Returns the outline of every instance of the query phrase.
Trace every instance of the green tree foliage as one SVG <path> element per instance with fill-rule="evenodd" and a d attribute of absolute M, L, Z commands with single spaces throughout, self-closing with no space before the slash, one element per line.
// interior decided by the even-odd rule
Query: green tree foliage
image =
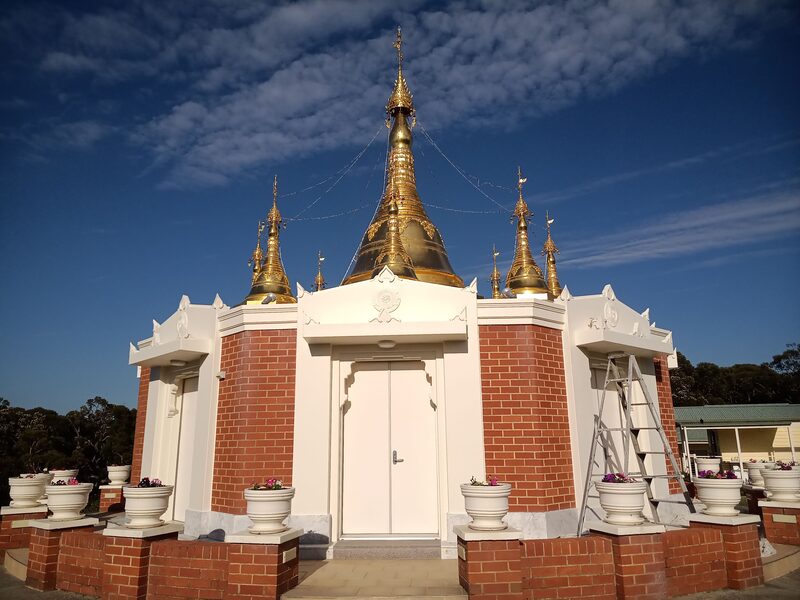
<path fill-rule="evenodd" d="M 110 464 L 130 464 L 136 416 L 136 410 L 120 405 L 111 404 L 103 398 L 96 397 L 89 400 L 79 409 L 62 416 L 54 411 L 42 408 L 26 409 L 12 406 L 8 400 L 0 398 L 0 504 L 7 505 L 9 500 L 7 478 L 27 472 L 39 472 L 45 469 L 78 468 L 80 481 L 99 483 L 106 477 L 106 466 Z"/>
<path fill-rule="evenodd" d="M 797 344 L 789 344 L 787 352 L 774 356 L 770 363 L 757 364 L 737 364 L 727 367 L 722 367 L 712 363 L 702 362 L 695 366 L 682 354 L 678 352 L 678 368 L 670 371 L 674 406 L 692 406 L 718 404 L 800 403 L 800 351 Z"/>

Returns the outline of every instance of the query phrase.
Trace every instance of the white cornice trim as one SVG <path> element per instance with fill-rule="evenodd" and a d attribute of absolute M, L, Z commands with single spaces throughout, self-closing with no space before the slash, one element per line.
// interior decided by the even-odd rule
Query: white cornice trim
<path fill-rule="evenodd" d="M 516 298 L 508 299 L 478 299 L 477 304 L 477 311 L 478 325 L 537 325 L 560 330 L 564 330 L 565 305 L 557 304 L 547 300 Z"/>
<path fill-rule="evenodd" d="M 243 331 L 297 329 L 297 304 L 281 304 L 257 305 L 241 305 L 233 307 L 226 311 L 220 313 L 218 319 L 220 336 L 224 337 L 238 333 Z"/>

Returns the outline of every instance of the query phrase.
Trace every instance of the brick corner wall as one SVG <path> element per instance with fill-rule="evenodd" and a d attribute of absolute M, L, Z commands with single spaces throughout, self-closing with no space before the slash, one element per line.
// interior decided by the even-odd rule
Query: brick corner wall
<path fill-rule="evenodd" d="M 147 408 L 150 379 L 150 368 L 142 367 L 140 375 L 137 408 L 137 415 L 134 436 L 132 463 L 130 482 L 135 484 L 141 477 L 141 470 Z"/>
<path fill-rule="evenodd" d="M 102 577 L 105 559 L 105 538 L 101 533 L 88 530 L 73 530 L 66 533 L 61 537 L 56 578 L 56 589 L 89 596 L 102 596 Z"/>
<path fill-rule="evenodd" d="M 663 429 L 680 468 L 680 448 L 678 442 L 669 372 L 666 354 L 654 358 L 654 362 L 659 411 Z M 671 478 L 668 483 L 670 494 L 681 494 L 680 484 Z M 665 455 L 667 472 L 671 474 L 672 468 Z"/>
<path fill-rule="evenodd" d="M 685 595 L 727 588 L 727 575 L 722 535 L 720 531 L 712 529 L 680 529 L 663 533 L 667 587 L 669 597 Z"/>
<path fill-rule="evenodd" d="M 800 545 L 800 508 L 783 508 L 766 506 L 761 508 L 763 516 L 763 523 L 766 537 L 770 542 L 783 544 L 796 545 Z"/>
<path fill-rule="evenodd" d="M 574 508 L 576 504 L 572 480 L 562 476 L 572 470 L 571 445 L 561 331 L 536 325 L 480 325 L 479 329 L 486 473 L 514 486 L 509 506 L 511 511 L 532 512 Z"/>
<path fill-rule="evenodd" d="M 225 379 L 220 381 L 217 414 L 215 454 L 211 510 L 244 515 L 246 506 L 242 491 L 256 480 L 264 480 L 269 477 L 281 479 L 286 485 L 291 484 L 293 443 L 297 332 L 293 329 L 242 332 L 222 338 L 221 367 L 226 373 Z"/>

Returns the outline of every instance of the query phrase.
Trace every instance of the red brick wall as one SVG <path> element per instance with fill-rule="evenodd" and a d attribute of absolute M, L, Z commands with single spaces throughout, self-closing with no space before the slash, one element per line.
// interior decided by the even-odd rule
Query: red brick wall
<path fill-rule="evenodd" d="M 716 529 L 680 529 L 666 532 L 663 536 L 668 594 L 671 597 L 715 590 L 727 587 L 727 576 L 722 534 Z"/>
<path fill-rule="evenodd" d="M 31 531 L 31 527 L 22 527 L 12 528 L 12 523 L 16 521 L 46 518 L 48 512 L 29 513 L 13 515 L 3 515 L 0 518 L 0 564 L 4 558 L 6 549 L 24 548 L 29 546 Z"/>
<path fill-rule="evenodd" d="M 134 439 L 132 463 L 130 482 L 137 483 L 141 477 L 141 470 L 147 406 L 150 378 L 150 368 L 143 367 L 140 374 L 138 398 L 137 411 L 137 417 L 134 435 Z"/>
<path fill-rule="evenodd" d="M 615 577 L 618 599 L 656 600 L 667 598 L 664 546 L 662 539 L 662 534 L 649 534 L 622 536 L 601 535 L 611 541 L 614 559 Z"/>
<path fill-rule="evenodd" d="M 100 501 L 99 508 L 100 512 L 123 512 L 125 503 L 121 487 L 119 488 L 108 488 L 100 490 Z"/>
<path fill-rule="evenodd" d="M 58 560 L 62 536 L 72 531 L 79 531 L 86 528 L 76 528 L 56 530 L 47 530 L 32 528 L 29 549 L 27 568 L 26 586 L 42 591 L 55 589 L 58 567 Z M 87 530 L 93 530 L 90 526 Z"/>
<path fill-rule="evenodd" d="M 230 544 L 213 542 L 183 541 L 171 540 L 155 544 L 151 547 L 147 598 L 152 600 L 203 599 L 222 600 L 225 596 L 228 572 L 228 552 Z"/>
<path fill-rule="evenodd" d="M 521 546 L 519 540 L 503 541 L 470 541 L 458 540 L 466 556 L 466 560 L 459 558 L 459 583 L 468 592 L 470 600 L 490 600 L 508 598 L 522 598 L 522 579 Z"/>
<path fill-rule="evenodd" d="M 697 522 L 690 522 L 690 529 L 710 528 L 718 530 L 722 535 L 726 566 L 728 587 L 734 589 L 744 589 L 764 584 L 763 567 L 760 551 L 758 529 L 756 524 L 733 526 L 712 524 Z"/>
<path fill-rule="evenodd" d="M 297 585 L 299 577 L 299 537 L 280 545 L 230 544 L 228 585 L 225 596 L 226 600 L 249 600 L 276 599 Z M 294 549 L 295 557 L 285 563 L 282 563 L 283 552 Z"/>
<path fill-rule="evenodd" d="M 219 391 L 211 510 L 244 514 L 246 505 L 243 496 L 243 490 L 254 481 L 274 477 L 281 479 L 286 484 L 291 484 L 292 468 L 296 357 L 296 330 L 268 330 L 264 331 L 247 331 L 225 337 L 222 341 L 221 370 L 226 371 L 226 378 L 220 382 Z"/>
<path fill-rule="evenodd" d="M 100 596 L 102 592 L 102 574 L 104 566 L 104 555 L 105 539 L 100 532 L 96 533 L 91 531 L 75 530 L 66 533 L 62 536 L 58 561 L 56 584 L 57 589 L 90 596 Z"/>
<path fill-rule="evenodd" d="M 789 508 L 761 507 L 766 538 L 771 542 L 776 543 L 795 545 L 800 545 L 800 508 Z M 795 522 L 791 523 L 776 522 L 773 517 L 775 515 L 785 515 L 790 518 L 794 516 Z"/>
<path fill-rule="evenodd" d="M 660 357 L 655 358 L 654 362 L 659 409 L 663 428 L 679 467 L 681 467 L 680 454 L 675 423 L 674 410 L 669 373 L 666 355 Z M 679 482 L 670 479 L 668 483 L 670 494 L 681 493 Z M 672 468 L 667 457 L 665 456 L 667 463 L 667 472 L 672 475 Z"/>
<path fill-rule="evenodd" d="M 574 508 L 575 502 L 572 478 L 572 465 L 561 331 L 534 325 L 479 325 L 486 474 L 514 484 L 509 506 L 511 511 L 530 512 Z"/>
<path fill-rule="evenodd" d="M 610 600 L 616 599 L 615 575 L 611 540 L 597 536 L 576 538 L 523 540 L 522 575 L 524 598 L 533 600 L 556 598 L 590 598 Z"/>

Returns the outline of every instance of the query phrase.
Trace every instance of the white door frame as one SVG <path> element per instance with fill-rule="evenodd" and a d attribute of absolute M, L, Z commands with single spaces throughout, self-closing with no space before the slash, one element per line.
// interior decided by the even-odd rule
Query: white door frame
<path fill-rule="evenodd" d="M 333 349 L 332 356 L 331 422 L 329 459 L 330 477 L 329 505 L 331 510 L 333 543 L 342 538 L 342 495 L 343 489 L 342 466 L 344 458 L 343 437 L 343 406 L 347 400 L 348 390 L 353 381 L 352 367 L 354 363 L 367 362 L 386 362 L 409 361 L 422 362 L 425 373 L 431 383 L 431 400 L 436 406 L 438 501 L 438 539 L 447 539 L 448 496 L 447 491 L 446 418 L 443 369 L 444 365 L 442 344 L 399 346 L 390 350 L 381 350 L 375 347 L 339 347 Z M 399 539 L 396 535 L 385 539 Z"/>

